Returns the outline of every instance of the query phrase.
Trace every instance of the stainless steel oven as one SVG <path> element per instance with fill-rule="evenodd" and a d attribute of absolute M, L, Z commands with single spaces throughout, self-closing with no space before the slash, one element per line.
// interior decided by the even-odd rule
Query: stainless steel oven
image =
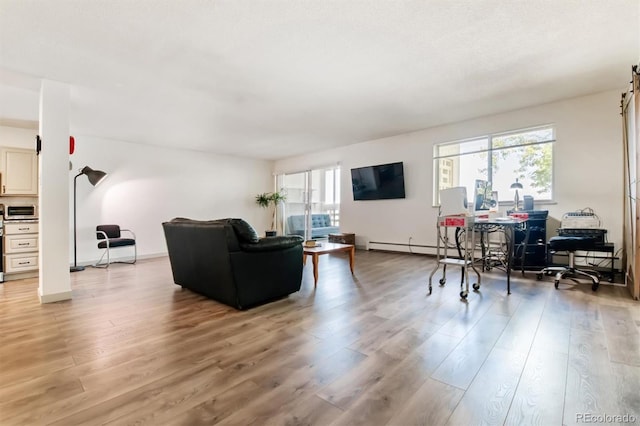
<path fill-rule="evenodd" d="M 15 204 L 17 205 L 4 205 L 4 220 L 15 220 L 36 219 L 38 218 L 37 213 L 37 208 L 35 205 L 19 204 L 21 205 Z"/>

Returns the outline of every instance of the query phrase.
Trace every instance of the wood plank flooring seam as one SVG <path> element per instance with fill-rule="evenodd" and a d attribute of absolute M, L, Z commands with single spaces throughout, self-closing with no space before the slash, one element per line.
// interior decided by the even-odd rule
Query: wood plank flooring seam
<path fill-rule="evenodd" d="M 515 389 L 514 395 L 510 402 L 509 406 L 507 410 L 507 415 L 505 418 L 505 425 L 507 421 L 508 416 L 512 409 L 515 398 L 516 393 L 521 384 L 522 380 L 525 370 L 525 368 L 530 358 L 532 349 L 533 343 L 535 339 L 535 336 L 538 332 L 542 316 L 541 314 L 538 318 L 538 320 L 534 334 L 534 337 L 529 345 L 524 365 L 521 371 L 516 384 Z M 564 413 L 564 406 L 563 411 Z"/>
<path fill-rule="evenodd" d="M 565 414 L 567 397 L 567 386 L 569 375 L 569 365 L 570 359 L 568 355 L 567 357 L 567 364 L 565 370 L 566 370 L 565 377 L 565 382 L 563 398 L 562 411 L 562 423 L 563 425 L 567 424 L 567 422 L 565 418 Z"/>
<path fill-rule="evenodd" d="M 454 384 L 450 384 L 438 379 L 431 376 L 430 375 L 429 379 L 443 384 L 444 385 L 454 387 L 464 392 L 466 391 L 466 389 L 455 385 Z M 437 371 L 437 368 L 436 369 Z"/>

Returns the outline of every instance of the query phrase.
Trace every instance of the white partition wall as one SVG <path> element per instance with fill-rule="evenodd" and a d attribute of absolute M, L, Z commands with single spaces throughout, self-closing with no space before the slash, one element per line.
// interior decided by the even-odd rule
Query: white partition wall
<path fill-rule="evenodd" d="M 69 87 L 65 84 L 44 80 L 41 87 L 39 132 L 42 142 L 42 150 L 39 156 L 39 260 L 40 264 L 39 279 L 39 296 L 42 303 L 54 302 L 71 298 L 71 291 L 68 253 L 69 241 L 68 225 L 69 221 L 69 193 L 68 189 L 69 171 Z"/>

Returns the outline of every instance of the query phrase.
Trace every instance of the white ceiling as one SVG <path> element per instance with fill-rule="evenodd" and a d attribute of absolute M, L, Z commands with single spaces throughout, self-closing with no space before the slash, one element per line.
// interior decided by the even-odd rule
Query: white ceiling
<path fill-rule="evenodd" d="M 71 132 L 79 142 L 84 135 L 269 159 L 286 157 L 610 89 L 624 89 L 630 78 L 630 67 L 640 59 L 640 0 L 396 0 L 219 0 L 0 0 L 0 120 L 38 120 L 39 78 L 71 84 Z"/>

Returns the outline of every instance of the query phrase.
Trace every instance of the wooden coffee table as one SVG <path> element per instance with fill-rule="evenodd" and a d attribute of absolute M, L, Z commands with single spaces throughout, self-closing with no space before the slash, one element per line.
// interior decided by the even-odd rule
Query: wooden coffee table
<path fill-rule="evenodd" d="M 354 274 L 354 265 L 355 245 L 323 242 L 321 242 L 319 247 L 307 247 L 303 245 L 303 265 L 306 264 L 306 258 L 308 254 L 312 256 L 314 280 L 314 287 L 317 286 L 318 276 L 318 257 L 323 254 L 345 251 L 349 253 L 349 258 L 351 273 Z"/>

